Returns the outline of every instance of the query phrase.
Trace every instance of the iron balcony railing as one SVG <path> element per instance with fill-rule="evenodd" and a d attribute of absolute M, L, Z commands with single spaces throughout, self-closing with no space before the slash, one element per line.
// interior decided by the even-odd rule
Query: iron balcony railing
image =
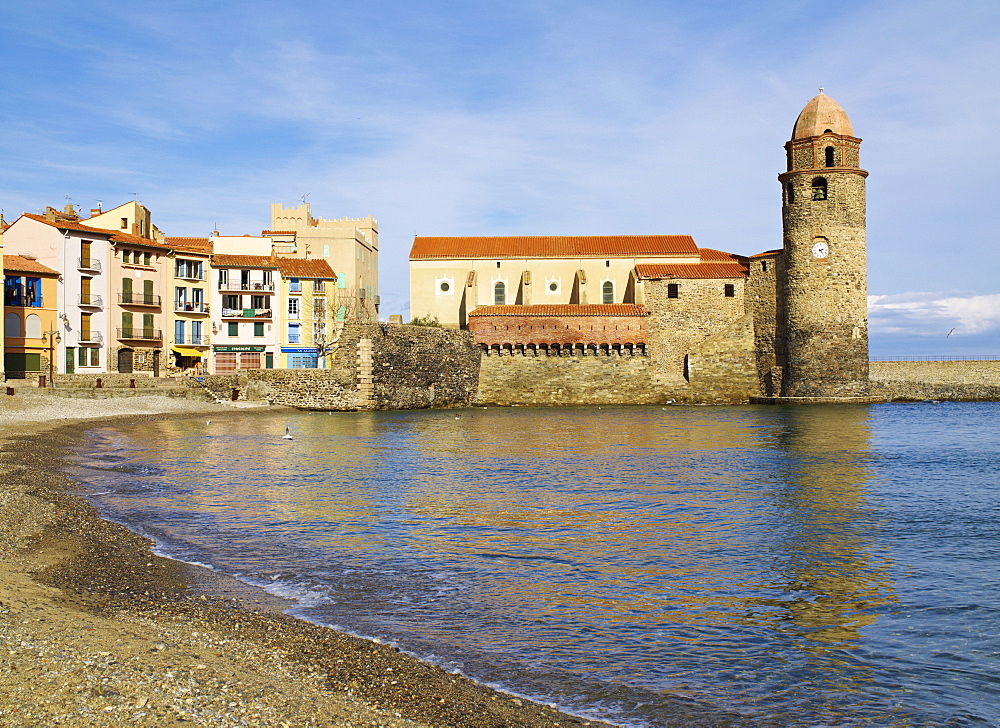
<path fill-rule="evenodd" d="M 258 309 L 252 308 L 238 309 L 224 308 L 221 315 L 225 318 L 242 318 L 247 319 L 272 318 L 272 309 Z"/>
<path fill-rule="evenodd" d="M 249 291 L 270 292 L 274 292 L 274 282 L 251 282 L 243 283 L 238 281 L 224 282 L 219 281 L 218 291 Z"/>
<path fill-rule="evenodd" d="M 86 258 L 82 257 L 78 259 L 78 269 L 83 270 L 100 271 L 102 270 L 101 263 L 99 260 L 92 258 Z"/>
<path fill-rule="evenodd" d="M 161 331 L 157 329 L 145 328 L 119 328 L 117 331 L 119 340 L 161 340 L 162 336 Z"/>
<path fill-rule="evenodd" d="M 79 343 L 96 343 L 100 344 L 104 341 L 102 332 L 98 331 L 81 331 L 79 334 Z"/>
<path fill-rule="evenodd" d="M 80 294 L 78 297 L 78 305 L 83 306 L 95 307 L 99 308 L 103 307 L 103 300 L 100 295 L 84 294 Z"/>
<path fill-rule="evenodd" d="M 40 297 L 26 294 L 9 293 L 5 293 L 4 298 L 4 305 L 15 307 L 42 307 L 42 303 Z"/>
<path fill-rule="evenodd" d="M 119 303 L 125 305 L 157 306 L 158 308 L 161 304 L 161 298 L 159 295 L 138 293 L 118 293 L 118 299 Z"/>
<path fill-rule="evenodd" d="M 209 305 L 206 303 L 193 303 L 182 301 L 176 301 L 174 308 L 175 312 L 197 313 L 201 313 L 205 314 L 209 313 Z"/>
<path fill-rule="evenodd" d="M 175 337 L 173 344 L 175 345 L 198 346 L 208 346 L 210 343 L 210 338 L 206 335 L 201 336 L 187 336 Z"/>

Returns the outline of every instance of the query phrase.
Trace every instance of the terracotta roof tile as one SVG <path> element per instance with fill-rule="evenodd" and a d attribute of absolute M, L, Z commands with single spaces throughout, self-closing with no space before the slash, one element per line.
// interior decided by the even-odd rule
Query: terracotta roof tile
<path fill-rule="evenodd" d="M 696 254 L 698 249 L 690 235 L 620 235 L 616 236 L 531 236 L 509 237 L 415 237 L 409 259 L 446 258 L 535 258 L 558 257 L 627 257 Z"/>
<path fill-rule="evenodd" d="M 327 262 L 321 259 L 313 259 L 277 257 L 277 264 L 281 271 L 282 276 L 315 279 L 325 279 L 336 280 L 337 276 Z"/>
<path fill-rule="evenodd" d="M 785 251 L 782 249 L 772 250 L 766 251 L 750 256 L 750 258 L 757 258 L 778 255 L 782 254 Z"/>
<path fill-rule="evenodd" d="M 36 260 L 23 257 L 19 255 L 3 254 L 3 266 L 5 271 L 27 272 L 48 274 L 58 276 L 58 272 L 40 263 Z"/>
<path fill-rule="evenodd" d="M 295 235 L 297 231 L 289 230 L 261 230 L 261 236 L 265 237 L 273 235 Z"/>
<path fill-rule="evenodd" d="M 577 316 L 592 317 L 641 317 L 648 316 L 649 312 L 644 306 L 633 304 L 589 304 L 585 305 L 567 304 L 545 304 L 541 305 L 494 305 L 480 306 L 468 314 L 469 317 L 482 316 L 524 316 L 569 317 Z"/>
<path fill-rule="evenodd" d="M 744 262 L 748 259 L 744 256 L 708 248 L 699 248 L 700 257 L 703 263 L 710 262 Z"/>
<path fill-rule="evenodd" d="M 105 230 L 73 222 L 56 222 L 48 220 L 43 216 L 29 213 L 23 213 L 22 216 L 41 223 L 60 229 L 99 234 L 109 237 L 113 235 L 114 231 Z"/>
<path fill-rule="evenodd" d="M 708 279 L 731 278 L 745 278 L 748 274 L 748 269 L 746 265 L 739 263 L 702 263 L 698 264 L 681 265 L 671 264 L 640 264 L 635 267 L 637 276 L 641 279 Z"/>
<path fill-rule="evenodd" d="M 278 269 L 278 264 L 276 259 L 268 256 L 217 254 L 212 257 L 211 267 L 218 267 L 261 268 L 268 269 Z"/>
<path fill-rule="evenodd" d="M 165 243 L 161 243 L 158 241 L 130 234 L 118 232 L 113 232 L 110 240 L 114 243 L 123 243 L 131 245 L 137 245 L 162 249 L 166 250 L 171 247 Z"/>
<path fill-rule="evenodd" d="M 213 244 L 210 238 L 198 237 L 166 237 L 166 242 L 171 248 L 193 252 L 199 252 L 207 254 L 211 253 L 213 249 Z"/>

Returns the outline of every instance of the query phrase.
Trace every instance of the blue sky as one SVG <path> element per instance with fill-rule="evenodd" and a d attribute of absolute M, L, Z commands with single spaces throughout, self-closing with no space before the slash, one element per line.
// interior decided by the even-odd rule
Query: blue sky
<path fill-rule="evenodd" d="M 996 176 L 1000 155 L 992 130 L 1000 116 L 1000 3 L 971 0 L 958 6 L 940 2 L 636 2 L 457 2 L 262 2 L 74 2 L 35 0 L 6 7 L 0 21 L 0 204 L 9 220 L 47 205 L 112 206 L 138 196 L 167 235 L 244 234 L 267 228 L 270 201 L 294 204 L 306 194 L 315 214 L 326 217 L 374 215 L 380 222 L 383 312 L 406 312 L 407 256 L 413 235 L 607 234 L 691 234 L 700 245 L 746 254 L 780 246 L 780 191 L 776 178 L 784 163 L 783 147 L 799 110 L 821 85 L 848 111 L 862 144 L 862 165 L 870 171 L 868 190 L 872 354 L 1000 354 L 1000 248 L 993 239 L 1000 222 Z"/>

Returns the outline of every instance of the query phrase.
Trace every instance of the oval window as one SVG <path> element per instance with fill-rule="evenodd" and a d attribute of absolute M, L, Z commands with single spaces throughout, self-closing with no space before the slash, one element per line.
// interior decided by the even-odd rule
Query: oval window
<path fill-rule="evenodd" d="M 447 282 L 441 282 L 440 286 L 440 290 L 443 292 L 447 292 L 450 288 L 449 283 Z"/>

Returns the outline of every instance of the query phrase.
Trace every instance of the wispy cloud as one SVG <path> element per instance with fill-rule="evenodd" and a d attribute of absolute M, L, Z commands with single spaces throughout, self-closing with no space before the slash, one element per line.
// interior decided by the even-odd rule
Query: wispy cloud
<path fill-rule="evenodd" d="M 1000 293 L 988 294 L 976 294 L 964 292 L 911 292 L 902 294 L 870 296 L 868 301 L 870 325 L 874 335 L 883 334 L 903 334 L 916 337 L 938 337 L 952 335 L 977 335 L 1000 330 Z"/>

